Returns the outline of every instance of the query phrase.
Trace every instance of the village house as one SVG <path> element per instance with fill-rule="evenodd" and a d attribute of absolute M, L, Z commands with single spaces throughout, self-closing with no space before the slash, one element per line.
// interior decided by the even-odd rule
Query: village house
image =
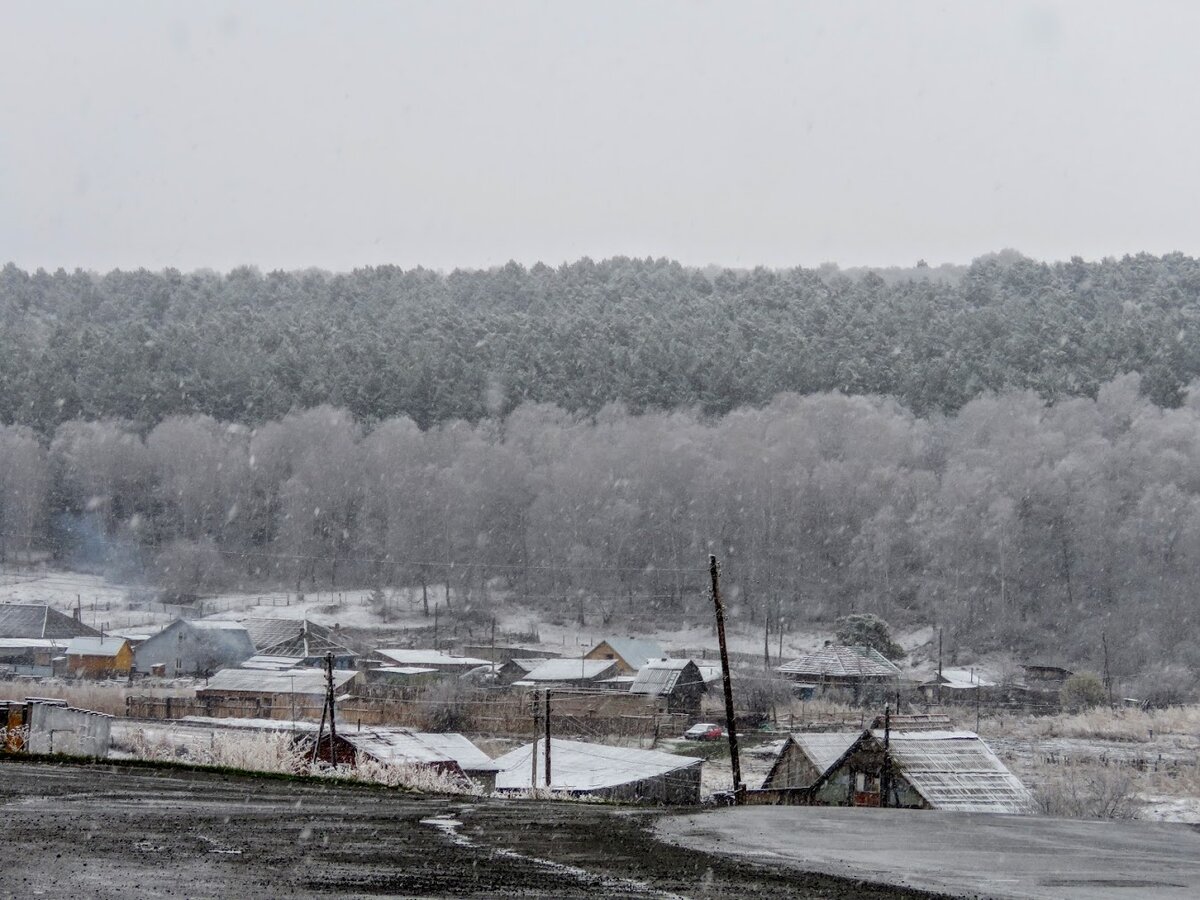
<path fill-rule="evenodd" d="M 920 690 L 928 701 L 943 701 L 951 703 L 971 702 L 993 694 L 998 686 L 996 682 L 973 669 L 951 668 L 944 668 L 939 675 L 935 673 L 934 677 L 921 683 Z"/>
<path fill-rule="evenodd" d="M 602 640 L 584 655 L 584 659 L 614 661 L 617 665 L 616 675 L 635 676 L 637 671 L 649 661 L 665 657 L 662 647 L 656 641 L 643 639 L 610 637 Z"/>
<path fill-rule="evenodd" d="M 543 657 L 535 658 L 511 658 L 502 663 L 497 670 L 498 679 L 501 684 L 509 685 L 522 680 L 531 672 L 547 660 Z"/>
<path fill-rule="evenodd" d="M 863 646 L 843 646 L 827 643 L 823 648 L 790 661 L 775 670 L 801 687 L 818 693 L 833 688 L 848 688 L 857 696 L 868 686 L 890 686 L 901 678 L 900 670 L 875 649 Z"/>
<path fill-rule="evenodd" d="M 707 693 L 707 686 L 700 670 L 693 661 L 686 659 L 660 659 L 647 662 L 638 672 L 628 689 L 632 693 L 654 698 L 662 712 L 692 716 L 699 715 L 703 696 Z"/>
<path fill-rule="evenodd" d="M 1033 811 L 1033 796 L 976 734 L 966 731 L 934 731 L 890 732 L 868 729 L 857 736 L 845 752 L 808 787 L 808 802 L 813 805 L 860 806 L 1004 813 L 1027 813 Z"/>
<path fill-rule="evenodd" d="M 860 732 L 799 732 L 788 735 L 762 785 L 763 790 L 794 790 L 810 788 L 822 775 L 836 764 L 860 736 Z"/>
<path fill-rule="evenodd" d="M 593 796 L 620 801 L 692 805 L 699 804 L 702 759 L 655 751 L 588 743 L 551 738 L 551 790 L 582 796 Z M 495 787 L 499 791 L 519 791 L 545 787 L 544 739 L 508 752 L 494 761 L 498 768 Z"/>
<path fill-rule="evenodd" d="M 66 654 L 68 671 L 77 677 L 104 678 L 129 675 L 134 663 L 133 649 L 125 638 L 119 637 L 82 636 L 73 638 L 67 643 Z"/>
<path fill-rule="evenodd" d="M 218 670 L 239 665 L 254 654 L 255 649 L 247 629 L 239 623 L 219 620 L 191 620 L 179 619 L 167 626 L 157 634 L 140 643 L 134 650 L 134 664 L 139 673 L 169 677 L 210 675 Z"/>
<path fill-rule="evenodd" d="M 335 669 L 353 669 L 359 654 L 344 643 L 338 630 L 329 628 L 305 619 L 251 617 L 242 622 L 254 646 L 256 656 L 290 660 L 295 667 L 319 667 L 324 665 L 328 654 L 333 652 Z"/>
<path fill-rule="evenodd" d="M 100 632 L 85 625 L 77 619 L 62 613 L 45 604 L 2 603 L 0 607 L 0 638 L 53 639 L 67 640 L 78 636 L 98 636 Z"/>

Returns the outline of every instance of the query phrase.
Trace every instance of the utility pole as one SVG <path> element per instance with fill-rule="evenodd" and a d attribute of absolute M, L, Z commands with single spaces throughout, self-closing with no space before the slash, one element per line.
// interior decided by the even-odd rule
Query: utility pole
<path fill-rule="evenodd" d="M 719 568 L 716 555 L 710 554 L 709 565 L 722 672 L 722 678 L 726 711 L 727 731 L 730 750 L 733 782 L 734 802 L 739 803 L 744 789 L 742 784 L 737 739 L 732 687 L 725 632 L 724 611 L 719 588 Z"/>
<path fill-rule="evenodd" d="M 1101 636 L 1104 664 L 1104 681 L 1107 692 L 1110 710 L 1114 708 L 1112 684 L 1109 667 L 1109 657 L 1105 631 L 1101 631 Z"/>
<path fill-rule="evenodd" d="M 531 692 L 530 695 L 533 719 L 533 739 L 531 755 L 531 789 L 536 789 L 537 783 L 538 736 L 540 730 L 539 713 L 539 706 L 538 699 L 535 692 Z"/>
<path fill-rule="evenodd" d="M 942 627 L 938 628 L 938 657 L 937 688 L 936 686 L 938 704 L 940 704 L 942 699 L 943 663 L 943 656 Z"/>
<path fill-rule="evenodd" d="M 551 786 L 551 693 L 548 688 L 545 692 L 545 719 L 544 723 L 545 731 L 545 785 L 548 790 Z"/>
<path fill-rule="evenodd" d="M 437 603 L 435 601 L 434 612 L 434 625 L 433 648 L 436 653 L 438 646 L 438 635 L 439 611 Z"/>
<path fill-rule="evenodd" d="M 885 705 L 884 720 L 883 761 L 880 776 L 880 807 L 888 807 L 888 797 L 891 787 L 890 742 L 890 708 Z"/>
<path fill-rule="evenodd" d="M 330 731 L 329 736 L 330 759 L 331 765 L 336 765 L 336 735 L 335 712 L 334 665 L 335 661 L 333 652 L 329 651 L 326 656 L 327 698 Z"/>

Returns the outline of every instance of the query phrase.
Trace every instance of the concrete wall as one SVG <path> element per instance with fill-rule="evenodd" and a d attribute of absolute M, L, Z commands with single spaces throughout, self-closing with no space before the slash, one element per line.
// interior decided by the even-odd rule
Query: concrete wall
<path fill-rule="evenodd" d="M 42 703 L 32 703 L 27 705 L 29 734 L 26 750 L 31 753 L 60 753 L 72 755 L 105 757 L 109 751 L 111 717 L 90 711 Z"/>

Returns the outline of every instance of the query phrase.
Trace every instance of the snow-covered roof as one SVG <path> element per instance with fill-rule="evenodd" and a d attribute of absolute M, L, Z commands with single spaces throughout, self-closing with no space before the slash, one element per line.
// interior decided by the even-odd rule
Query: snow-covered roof
<path fill-rule="evenodd" d="M 904 778 L 936 809 L 975 812 L 1026 813 L 1033 809 L 1033 798 L 1029 791 L 1007 768 L 978 735 L 968 731 L 916 731 L 912 732 L 891 732 L 889 754 Z M 883 740 L 883 731 L 871 732 L 878 740 Z"/>
<path fill-rule="evenodd" d="M 465 771 L 493 770 L 497 768 L 491 758 L 465 737 L 456 733 L 429 733 L 415 732 L 404 729 L 373 729 L 361 731 L 343 731 L 338 734 L 359 751 L 380 762 L 396 764 L 429 763 L 452 761 Z"/>
<path fill-rule="evenodd" d="M 249 631 L 242 623 L 230 620 L 208 619 L 194 619 L 192 620 L 183 620 L 189 625 L 196 628 L 218 630 L 226 630 Z"/>
<path fill-rule="evenodd" d="M 612 637 L 605 639 L 596 645 L 589 653 L 593 652 L 605 643 L 627 664 L 634 669 L 639 669 L 649 661 L 662 658 L 664 654 L 663 648 L 657 641 L 630 637 L 624 638 Z"/>
<path fill-rule="evenodd" d="M 72 638 L 67 645 L 66 652 L 68 656 L 116 657 L 127 644 L 126 638 L 120 637 L 102 637 L 82 636 Z"/>
<path fill-rule="evenodd" d="M 246 692 L 270 694 L 323 694 L 326 689 L 326 672 L 316 668 L 300 668 L 288 670 L 223 669 L 210 678 L 204 687 L 199 688 L 197 692 Z M 339 689 L 355 679 L 358 673 L 346 670 L 334 670 L 333 675 L 335 689 Z"/>
<path fill-rule="evenodd" d="M 389 674 L 411 676 L 438 672 L 440 670 L 432 668 L 415 666 L 380 666 L 370 670 L 374 672 L 381 672 Z"/>
<path fill-rule="evenodd" d="M 631 693 L 659 696 L 669 695 L 679 684 L 686 671 L 689 678 L 703 688 L 705 684 L 703 677 L 689 659 L 661 659 L 648 662 L 640 668 L 630 687 Z"/>
<path fill-rule="evenodd" d="M 377 653 L 401 665 L 408 666 L 422 666 L 438 668 L 453 667 L 473 668 L 477 666 L 490 664 L 489 660 L 469 657 L 456 657 L 431 649 L 377 649 Z"/>
<path fill-rule="evenodd" d="M 10 650 L 19 649 L 65 649 L 69 641 L 65 639 L 41 638 L 0 638 L 0 649 Z"/>
<path fill-rule="evenodd" d="M 702 759 L 661 752 L 580 742 L 551 738 L 551 790 L 588 792 L 662 776 L 703 765 Z M 514 749 L 494 761 L 500 769 L 496 782 L 497 789 L 527 789 L 531 787 L 531 753 L 538 752 L 539 787 L 545 771 L 543 765 L 545 740 Z"/>
<path fill-rule="evenodd" d="M 995 681 L 985 677 L 973 669 L 951 668 L 943 668 L 941 686 L 947 689 L 956 690 L 971 689 L 981 687 L 991 687 L 996 685 Z M 929 683 L 937 685 L 936 673 Z"/>
<path fill-rule="evenodd" d="M 525 672 L 530 672 L 546 661 L 546 657 L 540 657 L 536 658 L 512 658 L 502 665 L 511 665 Z"/>
<path fill-rule="evenodd" d="M 263 654 L 259 654 L 243 661 L 239 666 L 244 669 L 255 669 L 279 671 L 292 669 L 297 667 L 303 662 L 302 658 L 294 657 L 272 656 Z"/>
<path fill-rule="evenodd" d="M 836 763 L 859 738 L 862 733 L 854 730 L 854 732 L 811 732 L 791 733 L 790 738 L 808 758 L 819 772 L 823 773 Z"/>
<path fill-rule="evenodd" d="M 803 677 L 866 678 L 894 678 L 900 676 L 900 670 L 874 649 L 863 646 L 850 646 L 830 645 L 779 666 L 776 670 L 783 674 Z"/>
<path fill-rule="evenodd" d="M 616 670 L 616 660 L 559 659 L 543 660 L 540 665 L 526 674 L 523 681 L 538 683 L 582 681 L 596 680 L 602 676 Z"/>

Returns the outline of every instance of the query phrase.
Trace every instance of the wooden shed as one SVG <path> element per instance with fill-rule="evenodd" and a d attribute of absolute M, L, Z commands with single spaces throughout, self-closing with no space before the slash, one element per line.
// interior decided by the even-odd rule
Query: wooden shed
<path fill-rule="evenodd" d="M 132 647 L 127 639 L 120 637 L 77 637 L 71 639 L 67 645 L 66 652 L 68 668 L 71 673 L 79 677 L 103 678 L 121 675 L 128 675 L 133 666 L 134 658 Z"/>
<path fill-rule="evenodd" d="M 798 789 L 811 787 L 824 773 L 834 766 L 859 738 L 862 732 L 804 732 L 790 734 L 784 742 L 762 785 L 762 789 Z"/>
<path fill-rule="evenodd" d="M 694 662 L 688 659 L 661 659 L 648 662 L 640 669 L 629 687 L 629 692 L 654 698 L 663 712 L 693 716 L 699 715 L 702 699 L 708 689 L 702 674 Z"/>

